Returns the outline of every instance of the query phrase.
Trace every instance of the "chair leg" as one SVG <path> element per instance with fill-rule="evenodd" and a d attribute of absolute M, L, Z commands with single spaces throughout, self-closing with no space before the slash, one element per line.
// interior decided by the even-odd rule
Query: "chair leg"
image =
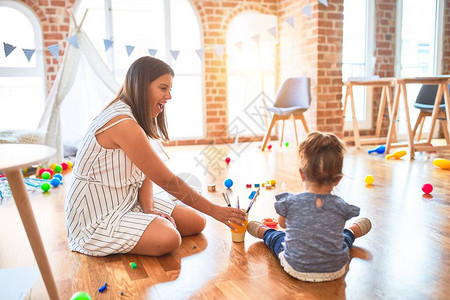
<path fill-rule="evenodd" d="M 419 131 L 418 134 L 417 141 L 420 141 L 423 128 L 425 120 L 425 116 L 422 116 L 420 123 Z M 433 134 L 431 133 L 430 133 L 428 134 Z"/>
<path fill-rule="evenodd" d="M 261 151 L 265 151 L 264 150 L 270 137 L 271 131 L 273 127 L 278 120 L 279 118 L 275 115 L 273 115 L 271 122 L 264 136 L 262 145 L 261 146 Z"/>
<path fill-rule="evenodd" d="M 284 134 L 284 129 L 285 121 L 283 118 L 282 123 L 281 135 L 280 142 L 280 147 L 282 147 L 283 140 Z"/>
<path fill-rule="evenodd" d="M 296 120 L 295 116 L 292 116 L 294 129 L 296 142 L 297 147 L 299 146 L 298 142 L 298 138 L 296 125 L 295 120 Z"/>
<path fill-rule="evenodd" d="M 305 131 L 308 136 L 309 133 L 309 129 L 305 118 L 303 114 L 303 112 L 299 117 L 299 118 L 301 121 L 304 127 Z"/>
<path fill-rule="evenodd" d="M 443 133 L 446 141 L 448 145 L 449 143 L 450 145 L 450 139 L 448 130 L 447 125 L 447 120 L 440 120 L 440 121 L 442 128 Z"/>
<path fill-rule="evenodd" d="M 414 126 L 413 131 L 413 138 L 415 137 L 419 124 L 421 124 L 422 119 L 423 121 L 423 115 L 421 110 Z"/>

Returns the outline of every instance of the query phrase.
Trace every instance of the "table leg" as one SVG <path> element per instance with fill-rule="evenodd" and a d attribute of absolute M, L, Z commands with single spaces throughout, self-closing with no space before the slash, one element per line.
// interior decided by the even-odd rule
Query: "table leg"
<path fill-rule="evenodd" d="M 386 95 L 386 89 L 388 89 L 387 85 L 382 87 L 382 92 L 380 100 L 378 114 L 376 128 L 375 136 L 378 137 L 382 136 L 381 135 L 381 127 L 383 119 L 383 115 L 385 107 Z"/>
<path fill-rule="evenodd" d="M 401 84 L 399 83 L 395 92 L 395 95 L 393 104 L 392 108 L 392 112 L 390 115 L 390 121 L 389 125 L 387 138 L 386 143 L 386 149 L 384 153 L 389 154 L 392 141 L 393 135 L 395 132 L 395 122 L 397 122 L 396 117 L 397 119 L 399 101 L 400 97 L 401 90 L 400 87 Z"/>
<path fill-rule="evenodd" d="M 410 159 L 413 159 L 415 154 L 414 142 L 412 134 L 410 119 L 409 111 L 409 107 L 408 103 L 407 96 L 406 84 L 402 84 L 400 87 L 403 91 L 404 106 L 405 110 L 406 120 L 406 124 L 408 135 L 408 146 L 410 153 Z"/>
<path fill-rule="evenodd" d="M 31 246 L 46 287 L 48 293 L 51 299 L 59 299 L 58 293 L 54 279 L 38 228 L 35 219 L 20 169 L 14 169 L 16 170 L 5 171 L 6 175 L 14 199 Z"/>
<path fill-rule="evenodd" d="M 444 93 L 444 99 L 446 104 L 445 109 L 446 113 L 447 127 L 448 130 L 446 131 L 450 133 L 450 97 L 449 92 L 448 83 L 445 84 Z"/>
<path fill-rule="evenodd" d="M 427 142 L 430 146 L 435 127 L 437 116 L 439 111 L 439 107 L 443 92 L 443 85 L 439 83 L 438 88 L 436 95 L 434 106 L 432 113 L 431 123 L 430 130 L 427 140 Z M 447 84 L 444 84 L 444 88 L 446 85 Z"/>
<path fill-rule="evenodd" d="M 349 87 L 350 102 L 351 104 L 352 113 L 353 125 L 354 135 L 355 147 L 358 149 L 362 148 L 361 147 L 360 141 L 359 130 L 357 122 L 355 107 L 354 99 L 353 95 L 353 91 L 352 87 Z"/>

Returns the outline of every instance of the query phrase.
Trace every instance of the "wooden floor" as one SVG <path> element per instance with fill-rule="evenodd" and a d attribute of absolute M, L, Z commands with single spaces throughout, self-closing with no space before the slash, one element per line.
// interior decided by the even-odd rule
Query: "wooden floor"
<path fill-rule="evenodd" d="M 52 190 L 48 195 L 36 194 L 32 196 L 32 204 L 62 300 L 67 299 L 76 291 L 87 291 L 96 299 L 367 299 L 447 299 L 450 288 L 450 171 L 439 170 L 431 164 L 434 157 L 450 158 L 450 152 L 434 154 L 417 153 L 413 162 L 406 158 L 388 161 L 381 155 L 368 155 L 366 151 L 350 149 L 345 157 L 344 170 L 345 175 L 336 192 L 350 203 L 361 207 L 361 215 L 369 217 L 374 227 L 368 235 L 356 241 L 351 251 L 351 259 L 346 277 L 327 283 L 305 283 L 292 278 L 283 271 L 278 262 L 261 241 L 247 234 L 245 243 L 232 243 L 229 228 L 209 218 L 206 229 L 201 235 L 184 238 L 181 248 L 169 255 L 157 258 L 132 255 L 121 255 L 99 258 L 70 252 L 67 247 L 63 207 L 67 184 Z M 277 182 L 276 190 L 262 190 L 248 218 L 259 220 L 265 217 L 276 217 L 273 206 L 275 194 L 285 191 L 297 193 L 302 191 L 297 170 L 297 158 L 294 146 L 281 148 L 275 143 L 271 151 L 260 152 L 255 142 L 236 149 L 237 145 L 168 147 L 167 150 L 171 158 L 168 164 L 176 174 L 183 173 L 194 174 L 201 182 L 204 195 L 212 201 L 222 205 L 223 180 L 230 177 L 234 182 L 231 194 L 232 204 L 240 194 L 241 204 L 245 206 L 251 190 L 245 188 L 245 183 L 258 183 L 274 178 Z M 35 262 L 13 200 L 4 200 L 0 207 L 0 268 L 12 268 L 32 266 Z M 45 299 L 49 298 L 40 277 L 26 299 Z M 426 197 L 420 189 L 425 182 L 434 185 L 433 195 Z M 232 159 L 229 166 L 221 159 L 213 159 L 211 153 L 226 154 Z M 371 173 L 375 179 L 374 186 L 366 188 L 363 177 Z M 217 193 L 207 193 L 206 184 L 216 183 Z M 108 289 L 100 294 L 97 289 L 108 282 Z M 201 164 L 210 166 L 212 174 L 205 173 Z M 128 264 L 134 260 L 138 267 L 134 271 Z"/>

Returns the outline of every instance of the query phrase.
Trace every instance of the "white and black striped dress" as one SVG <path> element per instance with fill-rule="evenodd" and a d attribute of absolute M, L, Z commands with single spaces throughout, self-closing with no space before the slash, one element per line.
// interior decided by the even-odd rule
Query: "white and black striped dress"
<path fill-rule="evenodd" d="M 122 102 L 118 101 L 106 109 L 95 119 L 81 143 L 79 148 L 74 166 L 72 179 L 65 203 L 66 224 L 68 232 L 69 248 L 74 251 L 95 256 L 102 256 L 119 253 L 126 253 L 133 249 L 137 243 L 150 222 L 157 216 L 143 213 L 138 202 L 138 191 L 146 176 L 126 155 L 122 149 L 106 149 L 99 145 L 95 136 L 99 129 L 114 117 L 126 115 L 134 119 L 129 106 Z M 176 203 L 154 198 L 154 210 L 171 214 Z"/>

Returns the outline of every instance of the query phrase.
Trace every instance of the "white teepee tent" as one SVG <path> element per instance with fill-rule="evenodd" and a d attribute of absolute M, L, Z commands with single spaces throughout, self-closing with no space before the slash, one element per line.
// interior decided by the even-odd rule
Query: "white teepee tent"
<path fill-rule="evenodd" d="M 86 34 L 81 28 L 86 14 L 78 27 L 72 14 L 72 20 L 75 26 L 70 35 L 75 35 L 78 44 L 78 48 L 68 42 L 65 50 L 64 61 L 59 70 L 46 102 L 46 108 L 39 124 L 39 130 L 45 131 L 45 144 L 56 148 L 57 152 L 51 162 L 61 163 L 63 159 L 63 144 L 76 147 L 93 119 L 114 97 L 120 87 L 113 75 L 100 56 Z"/>

